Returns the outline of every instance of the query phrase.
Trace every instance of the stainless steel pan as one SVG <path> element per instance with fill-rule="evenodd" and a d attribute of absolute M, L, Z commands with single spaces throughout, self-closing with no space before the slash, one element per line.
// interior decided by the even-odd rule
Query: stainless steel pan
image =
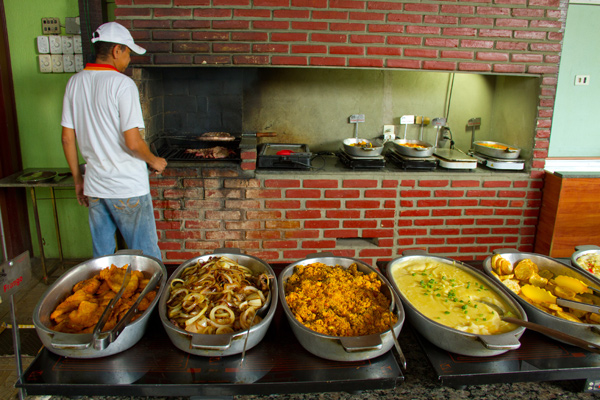
<path fill-rule="evenodd" d="M 270 279 L 270 290 L 271 294 L 270 303 L 266 313 L 258 324 L 254 325 L 248 330 L 239 331 L 228 334 L 221 334 L 217 335 L 193 333 L 185 331 L 169 321 L 166 311 L 166 303 L 170 294 L 170 290 L 165 290 L 158 305 L 161 322 L 173 344 L 182 351 L 195 355 L 211 357 L 232 355 L 241 353 L 245 350 L 249 350 L 258 344 L 264 337 L 274 317 L 278 301 L 277 279 Z M 180 276 L 183 270 L 199 262 L 207 262 L 213 257 L 225 256 L 250 269 L 257 274 L 265 272 L 269 275 L 275 277 L 274 272 L 269 264 L 255 257 L 243 254 L 237 249 L 219 249 L 214 253 L 193 258 L 181 264 L 171 275 L 167 283 L 168 288 L 172 281 Z"/>
<path fill-rule="evenodd" d="M 408 261 L 421 261 L 426 262 L 430 260 L 452 265 L 480 279 L 485 283 L 508 304 L 512 307 L 511 313 L 527 321 L 527 317 L 523 308 L 507 294 L 498 285 L 481 272 L 466 264 L 449 258 L 431 255 L 422 251 L 407 251 L 400 257 L 389 262 L 386 271 L 389 280 L 398 293 L 405 308 L 407 317 L 415 329 L 428 340 L 438 347 L 457 354 L 479 357 L 497 355 L 520 347 L 519 339 L 526 330 L 522 327 L 517 327 L 514 331 L 496 335 L 483 335 L 465 332 L 443 325 L 427 317 L 412 306 L 410 301 L 399 289 L 393 277 L 394 271 L 402 267 L 402 263 Z"/>
<path fill-rule="evenodd" d="M 474 141 L 473 144 L 473 149 L 475 152 L 495 158 L 506 159 L 515 159 L 519 157 L 521 149 L 515 146 L 509 145 L 502 143 L 490 141 Z"/>
<path fill-rule="evenodd" d="M 401 154 L 410 157 L 428 157 L 432 155 L 434 151 L 434 147 L 430 144 L 426 142 L 417 140 L 397 139 L 392 141 L 394 148 Z M 413 145 L 424 146 L 422 147 L 411 147 L 406 145 Z"/>
<path fill-rule="evenodd" d="M 281 301 L 285 314 L 294 334 L 302 346 L 311 353 L 319 357 L 336 361 L 355 361 L 371 359 L 387 352 L 395 345 L 393 335 L 398 336 L 402 328 L 405 318 L 404 310 L 400 301 L 387 280 L 380 272 L 360 260 L 344 257 L 336 257 L 328 253 L 312 255 L 307 258 L 291 264 L 283 270 L 278 279 Z M 308 328 L 297 320 L 290 309 L 285 298 L 285 282 L 293 274 L 295 266 L 312 264 L 317 262 L 332 266 L 338 265 L 347 268 L 355 262 L 359 271 L 366 273 L 375 272 L 383 283 L 382 288 L 383 293 L 390 298 L 398 319 L 393 327 L 383 333 L 353 337 L 341 337 L 322 334 Z"/>
<path fill-rule="evenodd" d="M 596 344 L 600 344 L 600 325 L 574 322 L 563 319 L 547 313 L 531 304 L 526 301 L 510 290 L 508 292 L 517 300 L 526 311 L 530 321 L 561 331 L 568 334 Z M 557 275 L 566 275 L 579 279 L 589 286 L 596 288 L 600 288 L 600 280 L 592 275 L 583 271 L 578 267 L 569 266 L 547 256 L 535 253 L 519 252 L 513 249 L 499 249 L 493 252 L 499 254 L 514 265 L 524 259 L 529 259 L 537 265 L 540 270 L 546 269 Z M 491 256 L 485 259 L 483 266 L 486 273 L 499 284 L 503 283 L 492 273 Z"/>
<path fill-rule="evenodd" d="M 33 315 L 33 321 L 37 333 L 45 347 L 50 351 L 58 355 L 75 358 L 95 358 L 109 356 L 123 351 L 129 348 L 139 341 L 145 332 L 151 313 L 156 306 L 165 287 L 167 272 L 163 263 L 157 259 L 149 256 L 126 254 L 129 252 L 125 251 L 116 254 L 93 259 L 80 264 L 72 268 L 49 287 L 36 306 Z M 112 337 L 103 337 L 95 341 L 92 334 L 71 334 L 55 332 L 51 329 L 52 323 L 49 317 L 58 304 L 71 294 L 73 286 L 78 282 L 88 279 L 97 274 L 103 269 L 111 266 L 111 264 L 121 267 L 128 263 L 133 270 L 142 271 L 147 278 L 157 273 L 161 274 L 157 295 L 148 308 L 134 321 L 125 326 Z"/>
<path fill-rule="evenodd" d="M 377 142 L 366 139 L 358 138 L 347 138 L 343 142 L 344 151 L 348 154 L 352 156 L 359 157 L 372 157 L 381 155 L 384 148 L 382 144 Z M 366 143 L 366 146 L 361 144 Z"/>

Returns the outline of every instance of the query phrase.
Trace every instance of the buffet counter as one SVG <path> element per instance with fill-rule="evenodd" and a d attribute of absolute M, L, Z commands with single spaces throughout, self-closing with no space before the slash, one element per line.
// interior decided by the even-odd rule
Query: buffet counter
<path fill-rule="evenodd" d="M 405 394 L 415 399 L 436 398 L 434 391 L 444 397 L 464 397 L 474 390 L 487 399 L 500 387 L 505 387 L 495 395 L 505 399 L 512 390 L 515 398 L 558 398 L 557 393 L 568 398 L 590 398 L 592 392 L 599 390 L 600 374 L 600 355 L 560 343 L 529 330 L 521 337 L 521 348 L 493 357 L 476 357 L 460 356 L 438 348 L 423 338 L 406 322 L 398 339 L 407 359 L 407 371 L 401 370 L 396 349 L 370 360 L 355 362 L 335 362 L 312 355 L 299 344 L 292 332 L 279 305 L 276 315 L 264 339 L 247 353 L 244 359 L 239 355 L 223 357 L 200 357 L 181 351 L 172 345 L 155 311 L 150 322 L 150 328 L 138 343 L 124 352 L 107 357 L 90 359 L 77 359 L 58 356 L 43 347 L 15 386 L 26 390 L 28 395 L 75 396 L 126 396 L 195 397 L 234 396 L 249 397 L 271 395 L 275 393 L 293 398 L 303 398 L 302 394 L 331 392 L 360 393 L 360 398 L 396 398 Z"/>

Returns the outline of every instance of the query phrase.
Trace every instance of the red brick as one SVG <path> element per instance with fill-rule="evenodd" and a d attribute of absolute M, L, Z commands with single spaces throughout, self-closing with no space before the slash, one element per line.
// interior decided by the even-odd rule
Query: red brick
<path fill-rule="evenodd" d="M 289 45 L 285 44 L 255 44 L 252 46 L 253 52 L 262 53 L 287 53 L 289 50 Z M 292 57 L 290 58 L 294 59 L 297 57 Z M 270 60 L 273 62 L 273 58 Z M 306 63 L 306 58 L 305 61 Z"/>
<path fill-rule="evenodd" d="M 250 4 L 250 0 L 213 0 L 213 6 L 247 6 Z"/>
<path fill-rule="evenodd" d="M 416 60 L 387 60 L 387 67 L 394 68 L 418 69 L 420 69 L 422 64 L 422 61 Z"/>
<path fill-rule="evenodd" d="M 425 217 L 430 216 L 430 210 L 428 209 L 413 209 L 409 210 L 403 210 L 401 213 L 402 217 Z M 419 225 L 416 222 L 415 220 L 415 225 Z"/>
<path fill-rule="evenodd" d="M 332 20 L 347 20 L 348 18 L 348 12 L 334 11 L 313 11 L 311 15 L 311 18 L 317 20 L 325 19 Z"/>
<path fill-rule="evenodd" d="M 280 42 L 284 41 L 288 42 L 297 41 L 295 42 L 302 41 L 307 41 L 308 37 L 308 33 L 295 33 L 297 32 L 287 33 L 277 32 L 271 34 L 271 40 L 276 42 Z"/>
<path fill-rule="evenodd" d="M 403 197 L 408 197 L 412 198 L 417 197 L 431 197 L 432 194 L 431 191 L 425 190 L 401 190 L 400 192 L 400 196 Z"/>
<path fill-rule="evenodd" d="M 229 39 L 229 34 L 225 32 L 193 32 L 192 35 L 192 40 L 207 41 L 225 41 Z"/>
<path fill-rule="evenodd" d="M 271 16 L 271 11 L 269 10 L 257 9 L 250 9 L 252 10 L 244 9 L 234 9 L 233 14 L 235 19 L 236 18 L 238 17 L 243 18 L 270 18 Z"/>
<path fill-rule="evenodd" d="M 425 15 L 424 18 L 424 23 L 428 24 L 443 25 L 454 25 L 458 24 L 459 19 L 455 16 L 432 15 Z"/>
<path fill-rule="evenodd" d="M 363 32 L 367 29 L 365 24 L 355 23 L 331 23 L 330 26 L 330 30 L 333 31 L 346 31 Z"/>
<path fill-rule="evenodd" d="M 511 9 L 509 8 L 491 7 L 487 7 L 481 6 L 476 8 L 478 9 L 476 10 L 478 15 L 500 15 L 509 16 L 510 14 Z"/>
<path fill-rule="evenodd" d="M 497 19 L 496 22 L 496 26 L 501 27 L 525 28 L 527 28 L 529 23 L 527 20 L 519 19 L 508 18 L 504 19 Z M 535 21 L 532 21 L 532 28 L 533 26 L 533 22 Z"/>
<path fill-rule="evenodd" d="M 253 28 L 256 29 L 281 30 L 290 28 L 289 27 L 289 21 L 253 21 L 252 24 Z"/>
<path fill-rule="evenodd" d="M 179 8 L 181 9 L 165 8 L 158 8 L 154 9 L 154 18 L 169 17 L 179 17 L 183 18 L 187 17 L 191 17 L 192 14 L 191 9 L 185 9 Z"/>
<path fill-rule="evenodd" d="M 348 60 L 348 66 L 353 67 L 363 67 L 378 68 L 382 68 L 384 65 L 384 60 L 380 59 L 368 59 L 356 58 L 352 58 Z"/>
<path fill-rule="evenodd" d="M 393 56 L 401 56 L 402 52 L 401 48 L 379 47 L 368 47 L 367 50 L 367 55 L 372 55 Z"/>
<path fill-rule="evenodd" d="M 367 218 L 394 218 L 395 216 L 395 210 L 365 210 L 365 214 L 364 217 Z"/>
<path fill-rule="evenodd" d="M 461 71 L 472 71 L 487 72 L 492 70 L 492 68 L 490 64 L 480 63 L 474 63 L 460 62 L 458 65 L 458 69 Z"/>
<path fill-rule="evenodd" d="M 422 23 L 424 17 L 418 14 L 391 14 L 389 15 L 388 16 L 388 22 L 418 24 Z"/>
<path fill-rule="evenodd" d="M 436 38 L 426 38 L 425 41 L 425 46 L 446 47 L 450 48 L 454 48 L 458 47 L 459 41 L 458 39 Z"/>
<path fill-rule="evenodd" d="M 470 48 L 486 48 L 490 49 L 494 47 L 494 42 L 492 41 L 476 40 L 471 40 L 467 39 L 465 40 L 461 40 L 461 47 Z"/>
<path fill-rule="evenodd" d="M 407 57 L 432 58 L 437 58 L 438 52 L 437 50 L 429 49 L 417 49 L 408 48 L 404 49 L 404 56 Z"/>
<path fill-rule="evenodd" d="M 435 197 L 464 197 L 465 193 L 464 190 L 437 190 L 433 193 Z"/>
<path fill-rule="evenodd" d="M 262 240 L 263 246 L 263 248 L 267 249 L 271 248 L 278 249 L 282 248 L 283 249 L 297 248 L 299 243 L 295 240 L 264 240 L 263 242 Z"/>
<path fill-rule="evenodd" d="M 435 209 L 433 210 L 432 211 L 432 216 L 438 216 L 436 217 L 443 216 L 461 216 L 463 212 L 459 209 Z"/>
<path fill-rule="evenodd" d="M 330 46 L 329 48 L 329 52 L 330 54 L 341 55 L 363 55 L 364 53 L 364 47 L 350 46 Z"/>
<path fill-rule="evenodd" d="M 417 46 L 422 44 L 422 38 L 418 37 L 408 36 L 407 37 L 403 36 L 390 36 L 387 40 L 387 44 L 392 45 L 413 45 Z"/>
<path fill-rule="evenodd" d="M 250 53 L 250 44 L 234 43 L 212 43 L 212 49 L 214 53 Z"/>
<path fill-rule="evenodd" d="M 369 1 L 367 4 L 367 8 L 370 10 L 402 10 L 403 3 L 390 1 L 375 2 Z"/>
<path fill-rule="evenodd" d="M 278 56 L 274 56 L 270 58 L 273 65 L 300 65 L 304 66 L 308 65 L 308 58 L 306 57 L 290 57 Z"/>
<path fill-rule="evenodd" d="M 308 209 L 314 208 L 317 209 L 340 209 L 341 207 L 341 202 L 338 200 L 307 200 L 306 203 L 305 207 Z"/>
<path fill-rule="evenodd" d="M 464 27 L 465 28 L 444 28 L 443 31 L 443 36 L 476 36 L 477 32 L 477 29 Z"/>
<path fill-rule="evenodd" d="M 232 18 L 232 10 L 228 9 L 194 9 L 194 17 L 199 18 Z"/>
<path fill-rule="evenodd" d="M 314 42 L 340 43 L 346 43 L 347 41 L 347 36 L 343 34 L 320 34 L 315 33 L 311 34 L 311 41 Z"/>
<path fill-rule="evenodd" d="M 386 14 L 382 13 L 368 12 L 352 12 L 348 15 L 350 20 L 363 21 L 382 21 L 382 22 L 386 20 Z"/>
<path fill-rule="evenodd" d="M 310 61 L 310 65 L 319 66 L 345 66 L 346 62 L 345 58 L 327 57 L 311 57 Z"/>
<path fill-rule="evenodd" d="M 293 19 L 308 19 L 310 15 L 310 11 L 306 10 L 297 10 L 284 9 L 280 10 L 274 10 L 273 14 L 274 18 Z"/>
<path fill-rule="evenodd" d="M 336 243 L 335 240 L 304 240 L 301 245 L 302 248 L 307 249 L 332 249 L 336 247 Z"/>
<path fill-rule="evenodd" d="M 268 34 L 264 32 L 232 32 L 231 35 L 231 40 L 234 41 L 267 41 L 268 39 Z"/>
<path fill-rule="evenodd" d="M 423 63 L 423 69 L 432 70 L 455 70 L 456 68 L 456 63 L 449 62 L 435 61 L 426 61 L 424 62 Z"/>
<path fill-rule="evenodd" d="M 524 73 L 526 69 L 526 66 L 521 64 L 522 65 L 508 64 L 494 64 L 493 69 L 494 72 L 503 73 Z"/>
<path fill-rule="evenodd" d="M 405 3 L 404 6 L 404 11 L 414 12 L 431 13 L 437 13 L 439 10 L 439 6 L 435 4 L 410 3 Z"/>
<path fill-rule="evenodd" d="M 493 61 L 504 62 L 509 60 L 509 54 L 505 53 L 493 52 L 477 52 L 476 55 L 476 59 L 479 61 Z"/>
<path fill-rule="evenodd" d="M 358 208 L 362 209 L 371 208 L 378 208 L 380 207 L 380 203 L 379 201 L 371 200 L 349 200 L 347 201 L 346 202 L 346 208 L 350 209 L 354 209 Z"/>
<path fill-rule="evenodd" d="M 350 38 L 350 42 L 353 43 L 363 43 L 370 44 L 385 43 L 385 37 L 380 35 L 351 35 Z"/>
<path fill-rule="evenodd" d="M 328 1 L 326 0 L 291 0 L 291 6 L 294 7 L 299 7 L 318 8 L 327 8 L 327 5 Z"/>
<path fill-rule="evenodd" d="M 409 34 L 433 35 L 438 35 L 440 34 L 442 30 L 440 27 L 428 26 L 412 26 L 412 25 L 406 27 L 406 32 Z"/>
<path fill-rule="evenodd" d="M 292 21 L 292 29 L 301 30 L 323 30 L 323 31 L 327 30 L 328 24 L 327 22 L 302 21 Z"/>
<path fill-rule="evenodd" d="M 479 37 L 484 37 L 505 38 L 511 38 L 512 36 L 512 31 L 508 30 L 492 29 L 480 29 L 479 32 Z"/>
<path fill-rule="evenodd" d="M 280 7 L 289 6 L 289 0 L 253 0 L 254 6 L 259 7 Z"/>
<path fill-rule="evenodd" d="M 174 0 L 174 5 L 177 6 L 209 6 L 210 4 L 210 0 Z"/>
<path fill-rule="evenodd" d="M 494 18 L 472 17 L 461 17 L 460 20 L 460 25 L 464 26 L 465 25 L 470 25 L 489 26 L 493 26 L 495 20 Z"/>
<path fill-rule="evenodd" d="M 129 8 L 119 7 L 114 10 L 115 17 L 150 17 L 151 15 L 151 10 L 147 8 Z"/>
<path fill-rule="evenodd" d="M 360 191 L 356 190 L 326 190 L 325 193 L 325 198 L 359 198 L 360 196 Z"/>
<path fill-rule="evenodd" d="M 417 206 L 420 207 L 446 207 L 448 203 L 447 200 L 443 199 L 429 199 L 427 200 L 420 200 L 417 202 Z"/>
<path fill-rule="evenodd" d="M 375 33 L 384 33 L 382 32 L 391 33 L 403 33 L 404 31 L 404 26 L 397 24 L 370 24 L 368 27 L 368 32 Z"/>
<path fill-rule="evenodd" d="M 312 53 L 323 54 L 327 53 L 327 46 L 323 45 L 293 45 L 291 48 L 291 52 L 294 53 L 304 53 L 304 54 L 308 53 Z"/>

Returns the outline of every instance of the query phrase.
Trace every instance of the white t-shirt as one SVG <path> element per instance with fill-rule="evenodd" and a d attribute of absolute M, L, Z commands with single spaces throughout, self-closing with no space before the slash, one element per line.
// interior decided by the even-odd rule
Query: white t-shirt
<path fill-rule="evenodd" d="M 150 190 L 147 165 L 144 161 L 138 158 L 127 148 L 123 132 L 136 127 L 143 129 L 144 125 L 138 91 L 133 79 L 115 70 L 94 70 L 84 69 L 72 77 L 68 82 L 63 101 L 63 108 L 61 126 L 75 130 L 79 149 L 87 164 L 84 181 L 84 195 L 101 198 L 127 198 L 148 194 Z"/>

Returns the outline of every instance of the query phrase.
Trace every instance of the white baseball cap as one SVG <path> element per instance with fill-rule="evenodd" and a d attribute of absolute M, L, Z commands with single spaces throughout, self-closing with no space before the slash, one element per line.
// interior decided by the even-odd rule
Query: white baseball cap
<path fill-rule="evenodd" d="M 129 31 L 129 30 L 120 24 L 115 22 L 109 22 L 99 26 L 92 36 L 91 42 L 94 43 L 100 41 L 120 44 L 125 45 L 131 49 L 134 52 L 138 54 L 144 54 L 147 50 L 135 44 L 134 40 Z"/>

